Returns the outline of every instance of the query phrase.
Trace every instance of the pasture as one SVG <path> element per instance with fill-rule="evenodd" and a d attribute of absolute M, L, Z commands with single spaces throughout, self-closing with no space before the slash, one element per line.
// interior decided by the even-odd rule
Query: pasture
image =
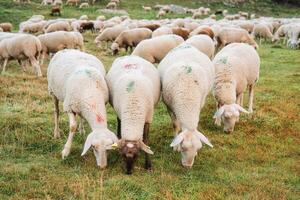
<path fill-rule="evenodd" d="M 273 44 L 265 42 L 259 47 L 259 54 L 261 59 L 260 78 L 255 88 L 254 114 L 243 114 L 233 133 L 227 134 L 214 124 L 215 100 L 210 94 L 201 113 L 199 128 L 210 140 L 215 148 L 210 148 L 206 145 L 200 151 L 191 170 L 183 168 L 180 163 L 180 153 L 176 152 L 170 147 L 173 137 L 171 121 L 164 104 L 161 101 L 155 109 L 154 120 L 150 128 L 150 145 L 154 153 L 152 157 L 153 170 L 149 172 L 143 168 L 143 154 L 141 154 L 132 175 L 124 174 L 122 159 L 117 150 L 109 152 L 107 169 L 101 170 L 97 167 L 92 151 L 88 152 L 86 156 L 80 156 L 86 136 L 91 130 L 85 123 L 86 135 L 81 135 L 76 133 L 71 153 L 65 160 L 61 160 L 61 152 L 68 135 L 69 128 L 67 115 L 61 112 L 60 125 L 62 136 L 59 140 L 53 138 L 54 121 L 53 116 L 53 103 L 47 89 L 47 80 L 45 76 L 41 78 L 36 77 L 31 68 L 24 74 L 16 61 L 9 62 L 6 73 L 0 74 L 0 199 L 131 199 L 296 199 L 300 198 L 300 165 L 299 161 L 300 127 L 300 51 L 287 48 L 285 44 Z M 36 1 L 31 5 L 17 5 L 8 0 L 1 0 L 0 5 L 0 20 L 12 22 L 16 31 L 19 23 L 34 14 L 43 14 L 50 20 L 49 12 L 50 7 L 43 7 Z M 250 9 L 260 14 L 289 17 L 299 16 L 299 8 L 276 5 L 268 6 L 267 1 L 260 1 L 255 4 L 247 4 L 237 8 L 227 8 L 232 11 Z M 112 56 L 110 51 L 97 47 L 93 42 L 97 34 L 84 33 L 86 51 L 98 57 L 108 70 L 115 58 L 126 54 Z M 155 12 L 146 13 L 141 9 L 142 1 L 124 0 L 121 4 L 121 8 L 127 10 L 132 18 L 144 18 L 151 19 L 155 17 Z M 101 14 L 96 10 L 102 8 L 107 2 L 101 0 L 96 6 L 83 10 L 66 6 L 63 10 L 63 17 L 78 17 L 86 13 L 92 19 Z M 160 0 L 160 4 L 173 3 L 191 7 L 208 6 L 198 1 Z M 109 129 L 116 132 L 117 118 L 111 106 L 107 105 Z M 227 7 L 220 3 L 209 4 L 212 9 Z M 42 67 L 42 74 L 46 74 L 48 61 Z M 154 5 L 153 1 L 147 0 L 145 5 Z M 180 16 L 170 14 L 168 17 L 175 18 Z"/>

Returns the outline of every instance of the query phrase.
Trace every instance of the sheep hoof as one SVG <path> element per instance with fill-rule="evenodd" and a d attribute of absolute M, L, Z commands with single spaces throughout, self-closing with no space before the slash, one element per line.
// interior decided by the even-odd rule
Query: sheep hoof
<path fill-rule="evenodd" d="M 64 148 L 62 152 L 62 159 L 64 159 L 69 155 L 70 151 L 70 149 L 68 148 Z"/>
<path fill-rule="evenodd" d="M 60 131 L 59 130 L 55 130 L 54 133 L 54 138 L 56 139 L 60 138 Z"/>

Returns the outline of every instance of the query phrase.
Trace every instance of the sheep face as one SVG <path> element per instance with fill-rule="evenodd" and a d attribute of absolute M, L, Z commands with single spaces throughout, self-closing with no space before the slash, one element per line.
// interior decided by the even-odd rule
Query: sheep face
<path fill-rule="evenodd" d="M 134 165 L 135 162 L 138 157 L 140 150 L 142 150 L 149 154 L 153 154 L 153 153 L 148 146 L 143 143 L 143 141 L 139 140 L 140 141 L 125 140 L 121 139 L 120 141 L 119 139 L 118 146 L 120 147 L 121 153 L 125 162 L 126 168 L 126 174 L 132 174 L 133 169 Z"/>
<path fill-rule="evenodd" d="M 171 145 L 175 150 L 180 151 L 182 156 L 181 161 L 182 165 L 185 167 L 191 168 L 193 165 L 195 157 L 200 149 L 202 148 L 202 141 L 211 147 L 213 147 L 211 143 L 209 141 L 203 134 L 196 130 L 192 131 L 185 130 L 175 137 L 175 138 L 171 144 Z"/>
<path fill-rule="evenodd" d="M 112 42 L 111 48 L 113 56 L 114 55 L 116 55 L 117 54 L 119 50 L 119 46 L 118 43 L 114 42 L 113 44 Z"/>
<path fill-rule="evenodd" d="M 84 149 L 81 155 L 84 156 L 91 146 L 92 147 L 97 163 L 97 164 L 101 169 L 106 167 L 107 165 L 107 155 L 106 151 L 112 149 L 113 149 L 113 145 L 117 142 L 117 138 L 114 133 L 110 132 L 107 128 L 106 130 L 93 131 L 93 132 L 89 134 L 86 140 L 84 147 Z"/>
<path fill-rule="evenodd" d="M 239 105 L 237 104 L 228 104 L 230 105 L 225 105 L 221 106 L 215 114 L 214 116 L 215 120 L 215 124 L 219 125 L 220 127 L 222 121 L 224 125 L 224 131 L 229 133 L 234 131 L 235 124 L 239 119 L 240 112 L 249 113 L 248 111 L 247 111 Z"/>

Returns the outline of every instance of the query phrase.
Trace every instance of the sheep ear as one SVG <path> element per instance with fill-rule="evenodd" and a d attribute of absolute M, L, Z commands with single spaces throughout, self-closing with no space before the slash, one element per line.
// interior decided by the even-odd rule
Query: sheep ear
<path fill-rule="evenodd" d="M 94 134 L 92 133 L 90 133 L 87 138 L 85 142 L 83 151 L 81 155 L 82 156 L 86 154 L 86 153 L 89 149 L 91 147 L 93 138 L 94 138 Z"/>
<path fill-rule="evenodd" d="M 208 146 L 213 147 L 213 146 L 210 142 L 206 137 L 207 136 L 204 136 L 201 132 L 197 131 L 196 133 L 196 137 L 202 142 L 203 142 L 208 145 Z"/>
<path fill-rule="evenodd" d="M 147 153 L 152 155 L 153 154 L 154 154 L 152 150 L 151 151 L 150 147 L 143 143 L 145 142 L 141 141 L 140 142 L 140 148 Z"/>
<path fill-rule="evenodd" d="M 236 108 L 237 108 L 239 112 L 241 112 L 249 114 L 250 113 L 238 104 L 234 104 Z"/>
<path fill-rule="evenodd" d="M 214 115 L 213 117 L 215 120 L 215 124 L 218 124 L 216 125 L 221 126 L 221 117 L 225 110 L 223 106 L 221 107 L 220 107 Z"/>
<path fill-rule="evenodd" d="M 177 146 L 179 144 L 183 141 L 184 137 L 184 133 L 186 132 L 183 132 L 181 133 L 175 137 L 175 138 L 172 142 L 170 146 L 173 147 Z"/>

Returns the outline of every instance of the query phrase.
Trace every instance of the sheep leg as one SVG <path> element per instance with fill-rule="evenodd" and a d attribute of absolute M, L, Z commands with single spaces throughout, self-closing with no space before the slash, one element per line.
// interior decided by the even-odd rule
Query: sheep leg
<path fill-rule="evenodd" d="M 62 152 L 62 159 L 63 159 L 68 156 L 70 152 L 73 139 L 74 136 L 77 128 L 77 124 L 75 116 L 75 113 L 71 112 L 68 113 L 69 119 L 70 130 L 69 135 L 67 141 Z"/>
<path fill-rule="evenodd" d="M 149 123 L 145 123 L 144 127 L 143 136 L 143 140 L 144 144 L 148 145 L 149 141 L 148 134 L 149 136 L 149 129 L 150 125 Z M 148 153 L 144 152 L 145 154 L 145 163 L 144 168 L 148 170 L 151 170 L 152 166 L 150 157 Z"/>
<path fill-rule="evenodd" d="M 117 136 L 120 140 L 121 136 L 121 119 L 120 121 L 119 117 L 117 117 Z"/>
<path fill-rule="evenodd" d="M 37 76 L 41 77 L 42 75 L 40 66 L 35 58 L 30 58 L 30 63 L 33 67 L 35 71 L 36 73 L 37 71 Z"/>
<path fill-rule="evenodd" d="M 54 138 L 58 138 L 60 137 L 59 124 L 59 102 L 57 98 L 57 97 L 52 94 L 52 98 L 54 102 L 54 109 L 55 107 L 54 114 L 54 120 L 55 124 L 54 133 Z"/>
<path fill-rule="evenodd" d="M 243 93 L 241 93 L 237 95 L 237 98 L 236 103 L 240 105 L 241 106 L 243 106 Z"/>
<path fill-rule="evenodd" d="M 85 134 L 84 121 L 84 117 L 83 119 L 80 115 L 79 131 L 80 134 Z"/>
<path fill-rule="evenodd" d="M 250 113 L 254 112 L 253 111 L 253 104 L 254 90 L 253 85 L 249 85 L 249 107 L 248 105 L 249 109 L 248 107 Z"/>
<path fill-rule="evenodd" d="M 7 61 L 8 63 L 8 58 L 5 58 L 4 62 L 3 63 L 3 68 L 2 73 L 4 73 L 6 69 Z"/>
<path fill-rule="evenodd" d="M 175 134 L 173 135 L 177 136 L 181 129 L 181 126 L 179 120 L 178 121 L 174 113 L 168 108 L 168 111 L 172 120 L 173 127 Z"/>

